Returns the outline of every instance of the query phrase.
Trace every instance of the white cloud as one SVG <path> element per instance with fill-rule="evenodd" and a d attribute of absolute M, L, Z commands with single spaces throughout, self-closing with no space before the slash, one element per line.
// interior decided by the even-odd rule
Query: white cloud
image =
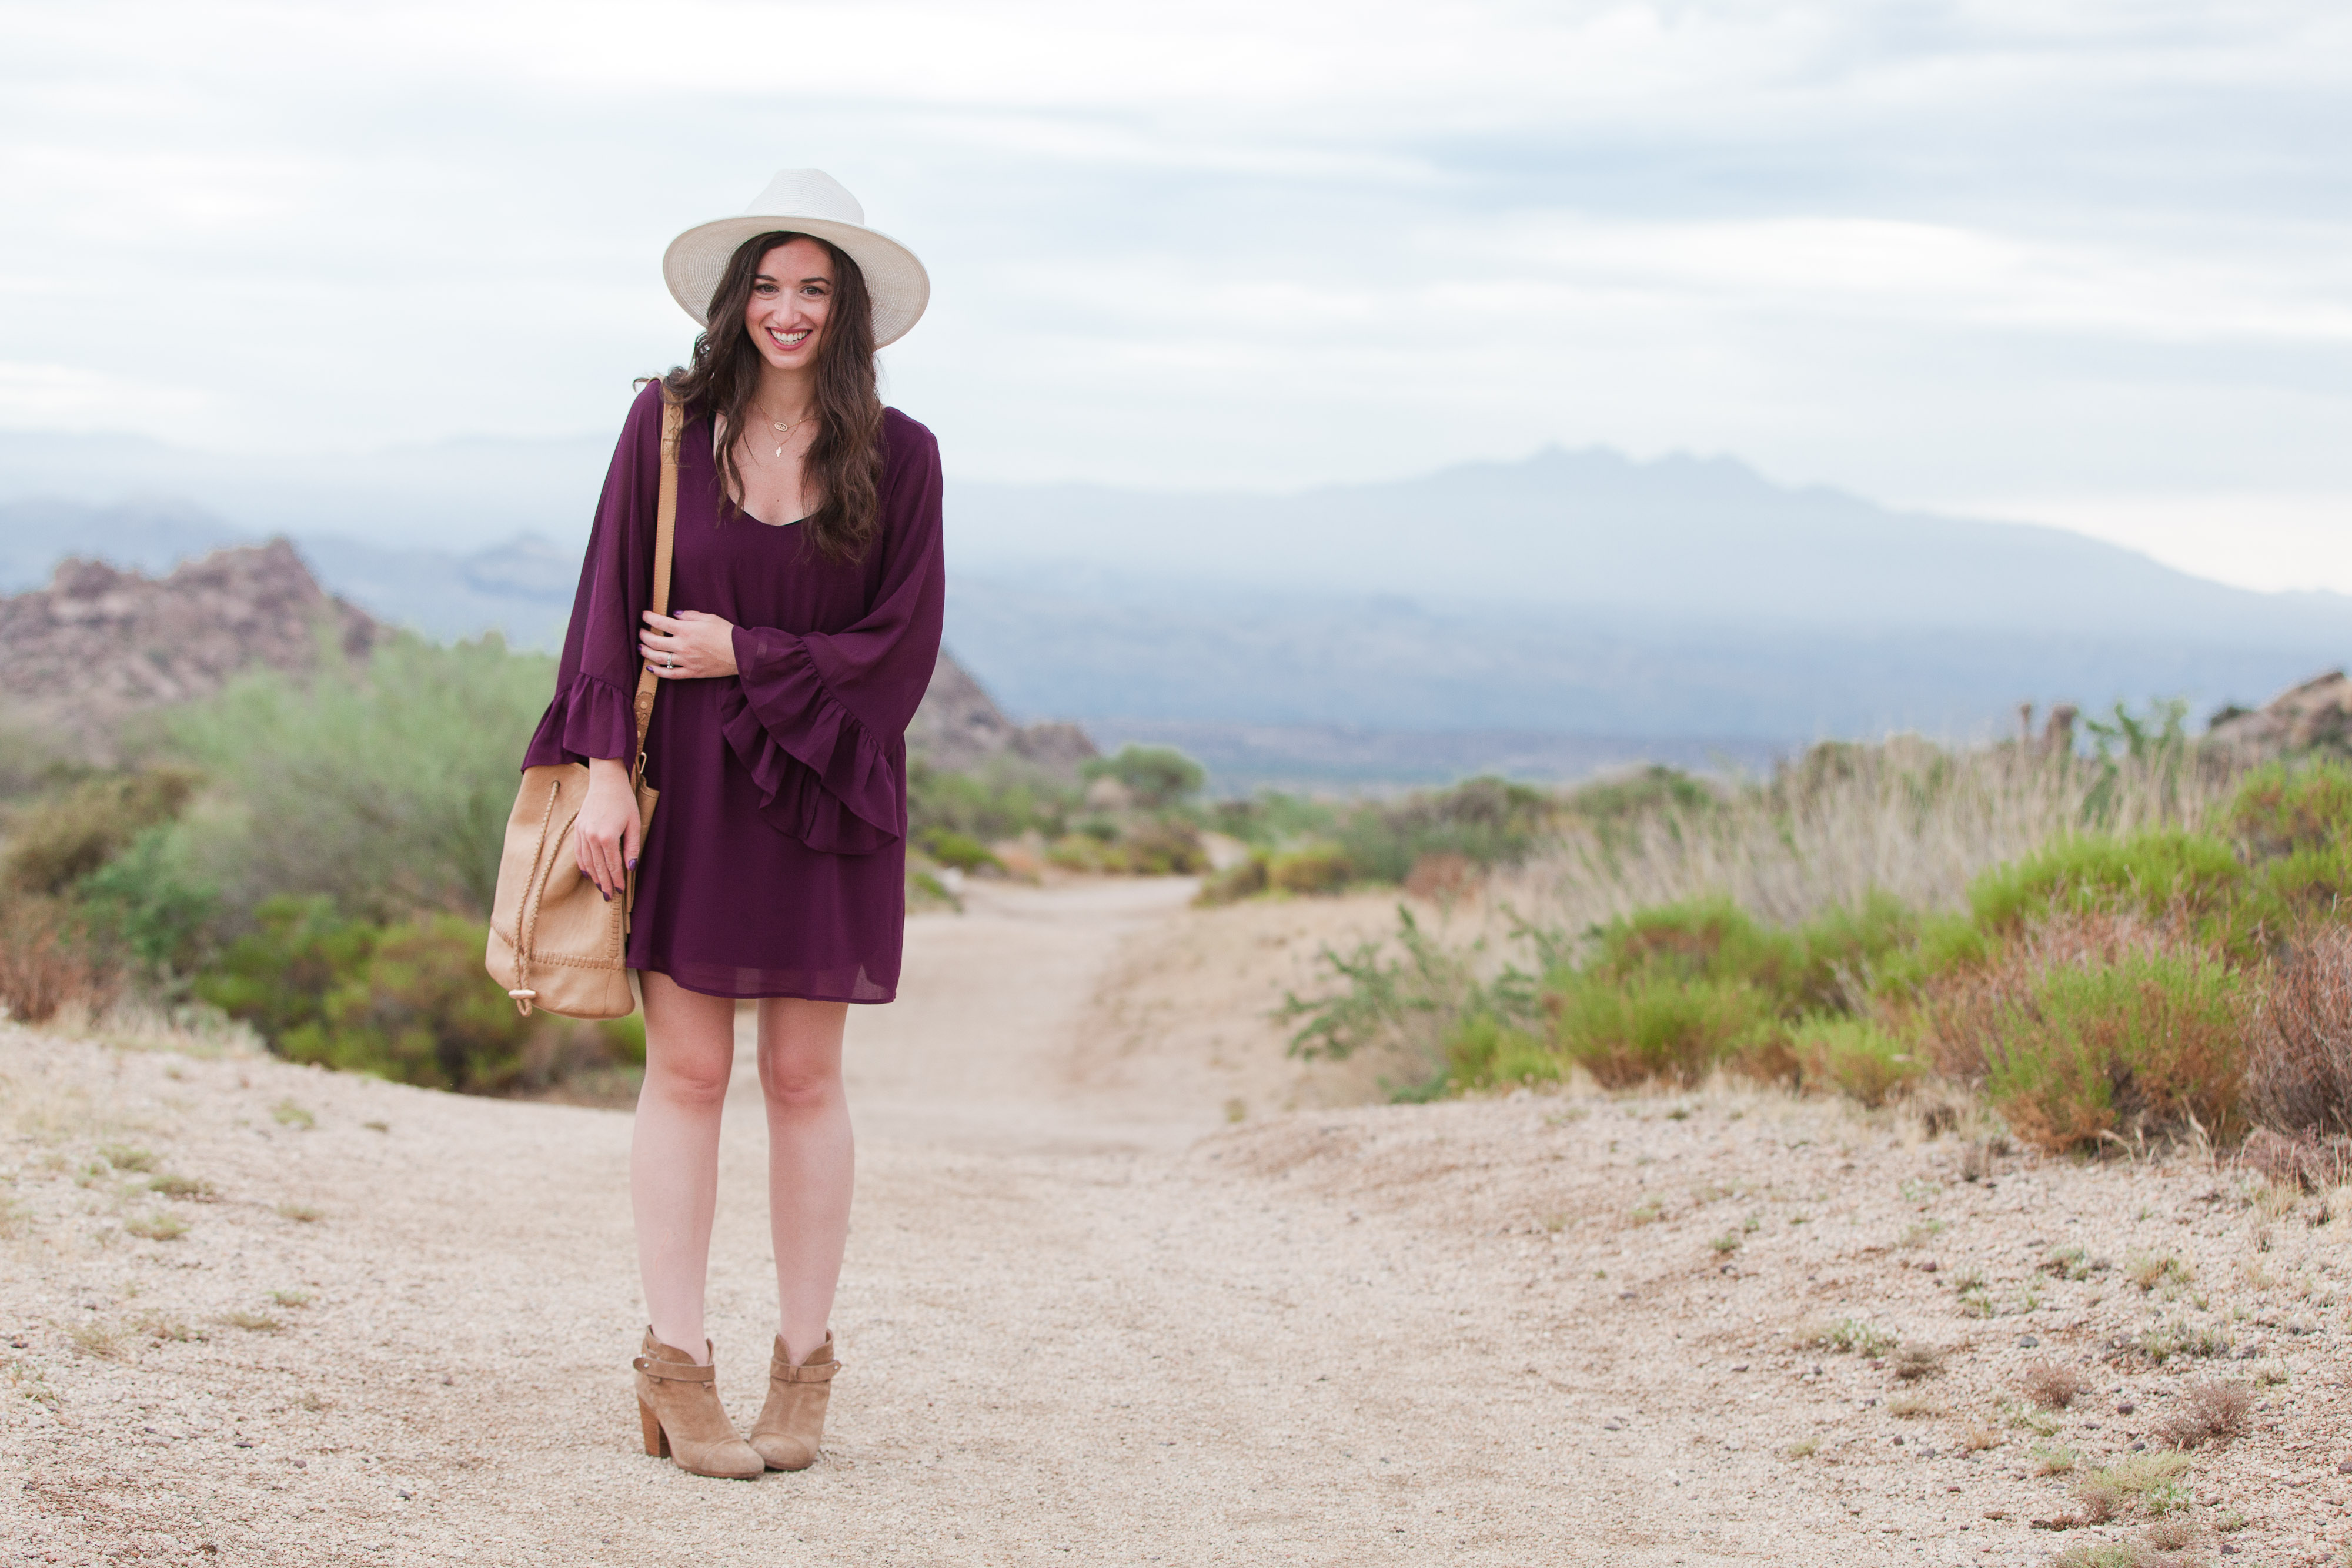
<path fill-rule="evenodd" d="M 892 389 L 971 475 L 1274 486 L 1412 471 L 1557 441 L 1736 452 L 1779 474 L 1912 499 L 2352 491 L 2352 224 L 2336 198 L 2352 13 L 2317 0 L 2000 0 L 1429 5 L 1215 0 L 1178 7 L 1013 0 L 995 5 L 85 4 L 1 7 L 0 167 L 13 206 L 0 240 L 0 345 L 7 423 L 95 420 L 197 444 L 324 450 L 464 433 L 571 434 L 608 418 L 610 388 L 680 357 L 688 330 L 653 274 L 671 232 L 740 204 L 778 163 L 828 166 L 934 270 L 935 314 L 888 358 Z"/>

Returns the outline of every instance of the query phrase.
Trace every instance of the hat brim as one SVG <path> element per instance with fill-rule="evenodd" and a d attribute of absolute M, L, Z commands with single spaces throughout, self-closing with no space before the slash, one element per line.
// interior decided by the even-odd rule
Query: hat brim
<path fill-rule="evenodd" d="M 901 339 L 919 320 L 928 307 L 930 289 L 927 272 L 911 250 L 877 231 L 836 220 L 811 217 L 752 214 L 717 220 L 685 231 L 669 244 L 662 261 L 664 278 L 675 300 L 700 325 L 708 326 L 707 314 L 713 294 L 737 248 L 759 235 L 773 232 L 802 233 L 828 241 L 857 263 L 872 302 L 875 343 L 877 349 Z"/>

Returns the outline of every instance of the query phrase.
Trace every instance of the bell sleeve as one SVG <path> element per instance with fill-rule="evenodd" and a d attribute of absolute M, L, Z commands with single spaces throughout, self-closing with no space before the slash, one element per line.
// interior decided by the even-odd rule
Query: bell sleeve
<path fill-rule="evenodd" d="M 935 439 L 920 426 L 894 414 L 882 506 L 878 580 L 864 616 L 842 632 L 824 633 L 737 626 L 732 633 L 739 679 L 720 697 L 721 728 L 730 746 L 758 784 L 764 821 L 816 851 L 840 854 L 867 854 L 902 839 L 907 830 L 904 736 L 937 665 L 944 604 L 940 464 Z"/>
<path fill-rule="evenodd" d="M 657 525 L 661 396 L 657 384 L 642 389 L 625 423 L 596 510 L 559 667 L 555 693 L 526 751 L 522 767 L 585 762 L 593 758 L 633 758 L 636 749 L 634 700 L 640 656 L 635 630 L 650 600 L 653 542 Z"/>

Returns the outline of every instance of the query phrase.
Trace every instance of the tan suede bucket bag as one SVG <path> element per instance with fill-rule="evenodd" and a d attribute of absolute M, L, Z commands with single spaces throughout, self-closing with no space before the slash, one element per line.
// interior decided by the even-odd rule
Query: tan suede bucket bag
<path fill-rule="evenodd" d="M 567 763 L 526 768 L 506 831 L 486 953 L 487 968 L 526 1017 L 536 1009 L 579 1019 L 615 1019 L 634 1012 L 637 1001 L 625 961 L 625 946 L 636 878 L 630 871 L 622 896 L 607 901 L 580 867 L 575 841 L 578 816 L 588 796 L 590 767 Z M 656 613 L 667 612 L 677 487 L 677 449 L 684 411 L 664 387 L 658 510 L 651 605 Z M 649 827 L 657 795 L 645 781 L 646 733 L 659 681 L 650 669 L 641 667 L 635 699 L 635 750 L 630 776 L 643 830 Z"/>

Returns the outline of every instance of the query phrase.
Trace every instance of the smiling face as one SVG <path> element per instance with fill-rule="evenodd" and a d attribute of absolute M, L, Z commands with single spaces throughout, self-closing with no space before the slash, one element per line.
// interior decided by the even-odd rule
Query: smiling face
<path fill-rule="evenodd" d="M 798 237 L 767 250 L 758 264 L 744 314 L 747 334 L 766 362 L 779 370 L 798 371 L 815 366 L 835 287 L 833 261 L 825 246 L 807 237 Z"/>

